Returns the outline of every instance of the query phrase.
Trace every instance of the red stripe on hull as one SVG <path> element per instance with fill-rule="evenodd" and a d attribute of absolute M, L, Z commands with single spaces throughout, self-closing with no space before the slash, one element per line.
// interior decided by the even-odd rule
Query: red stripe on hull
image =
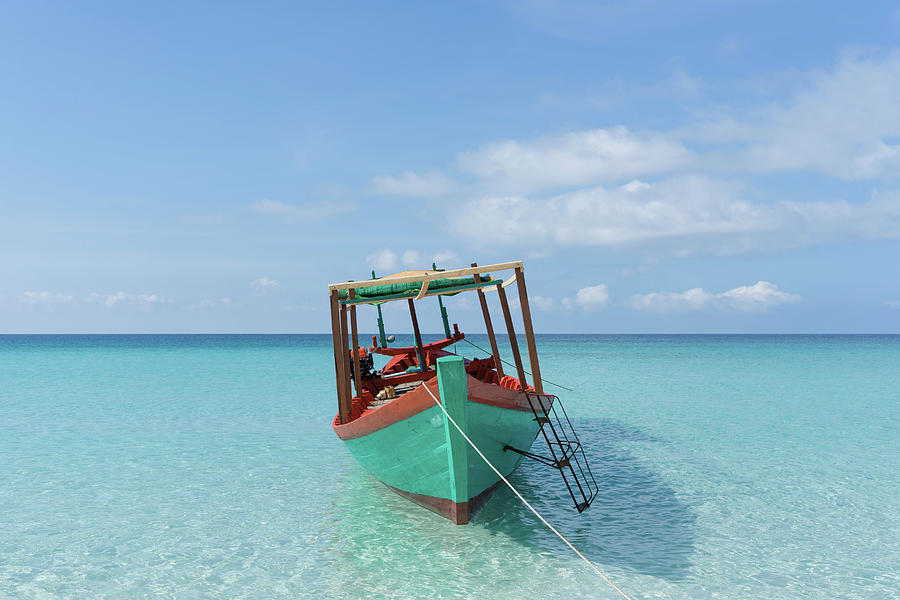
<path fill-rule="evenodd" d="M 415 415 L 433 406 L 435 401 L 421 386 L 374 410 L 368 410 L 355 419 L 345 424 L 340 424 L 338 415 L 334 419 L 333 428 L 340 439 L 345 440 L 359 438 L 384 428 Z M 467 381 L 469 401 L 511 410 L 528 411 L 532 410 L 528 400 L 524 393 L 494 384 L 485 383 L 469 375 Z M 439 397 L 437 381 L 436 377 L 424 383 L 436 397 Z"/>
<path fill-rule="evenodd" d="M 367 435 L 413 416 L 433 406 L 434 402 L 429 394 L 419 388 L 417 388 L 379 408 L 367 411 L 355 419 L 343 425 L 339 423 L 339 415 L 334 418 L 333 429 L 341 440 L 353 439 Z M 436 377 L 422 384 L 431 390 L 434 395 L 439 397 L 438 392 L 437 378 Z"/>

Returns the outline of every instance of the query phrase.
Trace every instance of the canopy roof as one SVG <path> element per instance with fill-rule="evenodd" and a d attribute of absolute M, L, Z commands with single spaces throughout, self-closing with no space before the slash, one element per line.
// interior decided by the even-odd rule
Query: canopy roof
<path fill-rule="evenodd" d="M 462 292 L 496 285 L 501 282 L 487 273 L 491 271 L 498 271 L 514 269 L 523 267 L 521 261 L 510 262 L 451 270 L 408 270 L 371 280 L 330 284 L 329 290 L 338 294 L 339 301 L 343 304 L 360 304 L 365 303 L 376 304 L 395 300 L 436 295 L 452 295 Z M 351 299 L 348 291 L 352 289 L 355 297 Z M 514 280 L 514 276 L 504 284 L 507 285 Z M 480 281 L 476 281 L 475 275 L 479 275 Z"/>

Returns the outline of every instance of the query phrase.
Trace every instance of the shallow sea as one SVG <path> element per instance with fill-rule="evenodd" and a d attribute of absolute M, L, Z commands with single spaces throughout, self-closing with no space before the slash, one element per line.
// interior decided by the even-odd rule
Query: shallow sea
<path fill-rule="evenodd" d="M 423 598 L 615 598 L 619 596 L 539 523 L 507 489 L 500 489 L 469 526 L 458 527 L 386 490 L 356 464 L 329 427 L 335 411 L 332 352 L 329 336 L 0 336 L 0 598 L 72 597 Z M 555 472 L 538 464 L 523 464 L 511 480 L 565 535 L 633 598 L 837 598 L 900 599 L 900 339 L 895 336 L 545 336 L 538 339 L 544 377 L 577 390 L 558 392 L 580 434 L 601 489 L 599 500 L 581 516 L 571 507 Z M 470 357 L 481 353 L 462 343 L 457 349 Z"/>

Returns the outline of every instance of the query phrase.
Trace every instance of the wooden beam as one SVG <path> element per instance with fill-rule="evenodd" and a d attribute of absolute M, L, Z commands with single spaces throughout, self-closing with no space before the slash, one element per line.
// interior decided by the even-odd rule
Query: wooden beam
<path fill-rule="evenodd" d="M 426 369 L 424 350 L 413 299 L 409 298 L 408 301 L 411 318 L 414 332 L 414 336 L 419 366 L 422 371 Z"/>
<path fill-rule="evenodd" d="M 492 355 L 496 371 L 501 378 L 504 375 L 498 346 L 492 323 L 486 296 L 483 290 L 479 289 L 478 294 L 488 336 L 491 347 Z M 476 273 L 473 277 L 476 283 L 480 282 L 480 275 Z M 476 263 L 472 263 L 471 267 L 477 267 Z"/>
<path fill-rule="evenodd" d="M 350 358 L 348 343 L 348 334 L 347 307 L 342 305 L 340 311 L 340 322 L 341 352 L 343 371 L 342 383 L 344 390 L 343 396 L 345 409 L 349 415 L 352 408 L 352 395 L 350 385 L 349 362 Z"/>
<path fill-rule="evenodd" d="M 533 326 L 526 288 L 523 268 L 517 267 L 515 270 L 515 277 L 517 282 L 519 298 L 525 332 L 527 346 L 532 372 L 533 386 L 538 394 L 543 394 L 542 380 L 541 378 Z"/>
<path fill-rule="evenodd" d="M 341 331 L 340 333 L 339 310 L 338 295 L 337 291 L 330 292 L 330 306 L 334 355 L 335 367 L 335 376 L 338 405 L 338 410 L 340 423 L 343 424 L 347 422 L 349 417 L 343 397 L 344 393 L 343 378 L 343 367 L 344 361 L 341 354 L 342 345 L 340 342 Z"/>
<path fill-rule="evenodd" d="M 344 282 L 329 284 L 329 290 L 358 289 L 388 284 L 393 284 L 421 282 L 447 278 L 463 277 L 495 271 L 511 270 L 522 266 L 522 261 L 511 261 L 513 262 L 500 263 L 478 267 L 433 272 L 429 272 L 421 275 L 411 275 L 393 278 L 383 278 L 375 280 Z"/>
<path fill-rule="evenodd" d="M 502 282 L 501 287 L 505 288 L 507 287 L 516 281 L 516 273 L 514 272 L 512 276 Z M 491 291 L 495 288 L 490 287 L 486 287 L 484 291 Z"/>
<path fill-rule="evenodd" d="M 497 288 L 508 332 L 510 344 L 519 380 L 523 391 L 527 388 L 524 369 L 518 346 L 508 301 L 505 291 L 499 283 Z"/>
<path fill-rule="evenodd" d="M 354 305 L 349 307 L 350 315 L 350 319 L 352 342 L 352 350 L 354 373 L 354 384 L 357 395 L 362 399 L 362 396 L 360 361 L 358 353 L 359 344 L 357 323 L 356 306 Z M 354 289 L 349 289 L 349 296 L 352 300 L 355 294 Z"/>

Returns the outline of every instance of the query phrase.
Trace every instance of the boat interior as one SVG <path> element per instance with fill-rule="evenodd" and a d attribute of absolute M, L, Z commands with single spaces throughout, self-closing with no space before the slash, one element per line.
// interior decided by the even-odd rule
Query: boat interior
<path fill-rule="evenodd" d="M 354 396 L 354 400 L 364 405 L 363 410 L 375 410 L 402 396 L 436 375 L 436 362 L 438 358 L 456 354 L 446 349 L 464 339 L 464 334 L 458 330 L 455 323 L 453 336 L 421 346 L 421 355 L 416 346 L 386 348 L 377 346 L 377 338 L 373 335 L 373 345 L 369 347 L 359 347 L 356 351 L 360 359 L 362 395 Z M 518 379 L 496 372 L 493 357 L 485 358 L 464 359 L 466 373 L 482 382 L 512 389 L 520 389 L 521 385 Z M 388 361 L 382 369 L 375 371 L 373 356 L 375 354 L 389 357 Z M 425 367 L 420 367 L 420 356 L 424 357 L 422 363 Z M 532 386 L 527 386 L 527 390 L 533 390 Z"/>

